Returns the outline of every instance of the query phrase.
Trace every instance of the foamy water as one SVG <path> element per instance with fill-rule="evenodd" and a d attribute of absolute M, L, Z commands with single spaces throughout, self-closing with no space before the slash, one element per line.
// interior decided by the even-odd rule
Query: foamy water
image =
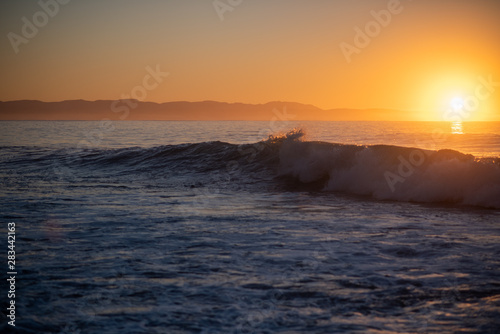
<path fill-rule="evenodd" d="M 463 123 L 460 131 L 449 123 L 294 122 L 122 122 L 106 124 L 98 122 L 0 122 L 1 231 L 5 231 L 7 222 L 16 222 L 18 279 L 16 328 L 25 333 L 305 333 L 496 332 L 499 327 L 500 221 L 499 123 Z M 304 129 L 280 137 L 293 128 Z"/>

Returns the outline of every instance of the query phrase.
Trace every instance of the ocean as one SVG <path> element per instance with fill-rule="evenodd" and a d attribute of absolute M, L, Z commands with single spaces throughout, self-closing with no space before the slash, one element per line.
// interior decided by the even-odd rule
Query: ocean
<path fill-rule="evenodd" d="M 15 223 L 15 297 L 7 297 L 8 287 L 3 288 L 1 302 L 4 318 L 0 332 L 37 333 L 470 333 L 499 333 L 500 322 L 500 123 L 378 122 L 282 122 L 45 121 L 0 121 L 0 217 L 6 269 L 8 226 Z M 15 327 L 8 325 L 9 303 L 15 300 Z M 1 273 L 3 282 L 11 276 L 8 268 Z"/>

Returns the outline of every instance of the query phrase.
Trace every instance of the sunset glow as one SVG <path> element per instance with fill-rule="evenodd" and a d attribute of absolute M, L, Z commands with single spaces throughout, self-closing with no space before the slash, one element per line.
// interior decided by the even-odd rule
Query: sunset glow
<path fill-rule="evenodd" d="M 475 95 L 480 78 L 492 77 L 493 82 L 500 81 L 500 24 L 498 18 L 500 2 L 493 0 L 465 1 L 282 1 L 236 1 L 229 7 L 216 7 L 213 2 L 147 1 L 138 2 L 110 0 L 106 1 L 59 2 L 56 15 L 32 1 L 1 2 L 1 32 L 4 36 L 0 53 L 3 86 L 0 95 L 1 101 L 31 99 L 46 101 L 120 99 L 141 83 L 147 66 L 158 67 L 171 75 L 161 85 L 138 96 L 153 102 L 214 100 L 223 102 L 262 103 L 273 101 L 288 101 L 314 105 L 322 109 L 345 108 L 378 108 L 405 111 L 398 120 L 443 120 L 442 116 L 457 91 L 464 96 Z M 469 120 L 500 120 L 499 88 L 495 85 L 488 98 L 480 101 Z"/>
<path fill-rule="evenodd" d="M 500 0 L 14 0 L 0 2 L 1 65 L 0 114 L 0 207 L 4 236 L 4 272 L 8 277 L 2 300 L 4 318 L 1 333 L 166 333 L 496 333 L 500 327 L 499 307 L 500 241 Z"/>

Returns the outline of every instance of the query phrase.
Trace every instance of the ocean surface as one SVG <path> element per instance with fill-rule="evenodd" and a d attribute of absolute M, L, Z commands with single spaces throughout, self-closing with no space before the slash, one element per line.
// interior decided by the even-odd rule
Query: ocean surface
<path fill-rule="evenodd" d="M 16 332 L 23 333 L 496 333 L 500 332 L 500 123 L 372 122 L 134 122 L 0 121 L 0 217 L 5 267 L 7 263 L 7 223 L 16 223 Z M 0 294 L 3 317 L 0 332 L 12 332 L 13 327 L 7 324 L 7 286 Z M 8 277 L 3 269 L 2 281 Z"/>

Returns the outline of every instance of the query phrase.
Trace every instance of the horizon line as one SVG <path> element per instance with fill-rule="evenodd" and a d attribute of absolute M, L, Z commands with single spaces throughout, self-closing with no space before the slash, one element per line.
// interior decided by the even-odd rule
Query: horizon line
<path fill-rule="evenodd" d="M 378 110 L 411 112 L 420 111 L 415 109 L 400 109 L 381 107 L 365 107 L 361 108 L 349 107 L 337 107 L 325 109 L 317 106 L 315 104 L 291 101 L 283 101 L 275 100 L 262 103 L 233 102 L 220 101 L 214 100 L 199 100 L 195 101 L 179 100 L 166 101 L 162 102 L 140 100 L 131 98 L 132 99 L 99 99 L 95 100 L 79 99 L 69 99 L 54 101 L 46 101 L 35 99 L 2 100 L 0 100 L 0 103 L 19 102 L 33 102 L 50 103 L 73 102 L 79 101 L 84 102 L 91 102 L 122 101 L 131 101 L 143 103 L 163 104 L 172 103 L 208 103 L 235 104 L 254 105 L 254 106 L 271 104 L 272 103 L 283 103 L 298 104 L 306 106 L 310 106 L 319 109 L 323 111 L 342 110 Z"/>

